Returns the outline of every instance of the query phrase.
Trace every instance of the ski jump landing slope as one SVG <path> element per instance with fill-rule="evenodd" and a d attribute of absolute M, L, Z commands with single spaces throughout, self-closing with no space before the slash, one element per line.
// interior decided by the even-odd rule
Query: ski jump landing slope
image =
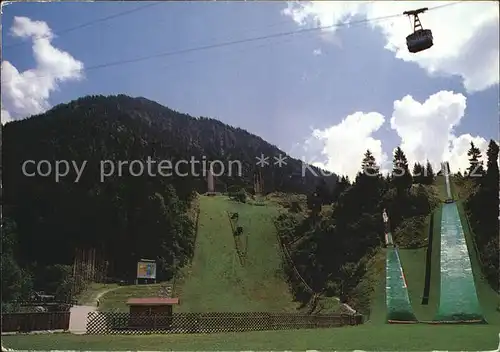
<path fill-rule="evenodd" d="M 450 188 L 449 171 L 447 164 L 443 162 L 443 173 L 445 177 L 448 200 L 442 207 L 441 229 L 440 276 L 440 297 L 438 310 L 433 322 L 450 323 L 485 323 L 477 295 L 472 268 L 466 241 L 457 207 L 453 200 Z"/>
<path fill-rule="evenodd" d="M 392 245 L 388 245 L 386 252 L 386 298 L 387 322 L 392 323 L 416 323 L 418 322 L 416 318 L 409 298 L 406 281 L 402 268 L 397 248 Z"/>
<path fill-rule="evenodd" d="M 392 323 L 416 323 L 417 321 L 411 305 L 408 293 L 406 281 L 401 264 L 397 248 L 394 245 L 390 228 L 389 218 L 384 208 L 383 214 L 382 214 L 385 227 L 386 255 L 386 315 L 387 322 Z"/>

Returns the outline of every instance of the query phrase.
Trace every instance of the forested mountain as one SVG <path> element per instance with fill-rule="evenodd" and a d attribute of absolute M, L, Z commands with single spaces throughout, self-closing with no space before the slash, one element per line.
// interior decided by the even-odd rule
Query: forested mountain
<path fill-rule="evenodd" d="M 273 156 L 286 155 L 283 151 L 244 130 L 232 127 L 210 118 L 196 118 L 177 112 L 146 99 L 117 96 L 88 96 L 66 104 L 59 105 L 40 115 L 6 124 L 2 129 L 4 222 L 10 221 L 8 240 L 5 244 L 23 270 L 35 271 L 48 265 L 73 263 L 75 248 L 86 249 L 94 248 L 106 259 L 110 276 L 134 276 L 136 259 L 152 257 L 160 260 L 159 278 L 169 277 L 177 266 L 183 265 L 194 252 L 194 223 L 185 215 L 194 191 L 207 192 L 207 183 L 200 167 L 186 176 L 177 176 L 181 172 L 190 172 L 190 165 L 181 165 L 179 173 L 164 177 L 153 167 L 152 177 L 146 169 L 140 176 L 132 176 L 127 165 L 118 173 L 118 161 L 141 160 L 145 166 L 148 158 L 155 161 L 168 160 L 174 164 L 180 160 L 220 160 L 227 167 L 230 161 L 241 161 L 242 171 L 239 175 L 236 165 L 216 179 L 216 192 L 244 188 L 249 192 L 253 191 L 255 177 L 259 170 L 264 193 L 275 191 L 310 193 L 316 188 L 319 178 L 309 171 L 303 172 L 301 161 L 290 159 L 281 167 L 273 166 Z M 30 177 L 23 174 L 23 163 L 28 160 L 48 162 L 38 172 L 46 172 L 49 162 L 53 173 L 45 177 L 38 175 Z M 56 181 L 54 171 L 57 160 L 72 163 L 67 174 Z M 114 161 L 115 173 L 101 180 L 101 161 Z M 269 157 L 270 165 L 260 168 L 256 164 L 256 157 L 262 154 Z M 332 190 L 335 186 L 336 176 L 324 178 Z M 29 173 L 36 172 L 36 165 L 30 163 L 25 170 Z M 140 171 L 137 164 L 132 173 Z M 74 169 L 80 169 L 85 161 L 83 172 Z"/>

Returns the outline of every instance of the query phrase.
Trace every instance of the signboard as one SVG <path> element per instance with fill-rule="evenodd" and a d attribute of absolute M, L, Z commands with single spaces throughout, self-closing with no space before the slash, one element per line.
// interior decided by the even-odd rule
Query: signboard
<path fill-rule="evenodd" d="M 137 265 L 137 278 L 140 279 L 156 279 L 156 262 L 152 261 L 139 261 Z"/>

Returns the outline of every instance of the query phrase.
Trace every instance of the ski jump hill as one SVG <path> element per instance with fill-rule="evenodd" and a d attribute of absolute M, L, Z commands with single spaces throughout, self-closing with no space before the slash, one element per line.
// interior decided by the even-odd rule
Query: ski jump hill
<path fill-rule="evenodd" d="M 386 231 L 385 235 L 386 243 L 386 283 L 385 287 L 386 323 L 433 323 L 437 324 L 464 323 L 487 323 L 482 311 L 479 301 L 469 251 L 474 251 L 474 248 L 468 248 L 464 232 L 462 226 L 467 226 L 466 219 L 460 217 L 456 202 L 451 192 L 449 163 L 442 163 L 442 170 L 445 180 L 447 199 L 440 206 L 441 210 L 440 231 L 433 236 L 439 236 L 440 245 L 439 262 L 440 270 L 439 301 L 433 321 L 419 321 L 414 312 L 408 291 L 408 285 L 404 273 L 397 246 L 394 244 L 390 228 L 389 218 L 385 210 L 383 215 Z M 430 275 L 430 268 L 426 268 L 428 275 Z"/>

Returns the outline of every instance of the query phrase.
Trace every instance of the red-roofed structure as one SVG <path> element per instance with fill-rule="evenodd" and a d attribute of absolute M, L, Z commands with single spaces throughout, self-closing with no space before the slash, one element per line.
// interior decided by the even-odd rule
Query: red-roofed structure
<path fill-rule="evenodd" d="M 161 328 L 170 327 L 172 322 L 173 305 L 179 304 L 179 298 L 152 297 L 148 297 L 146 298 L 131 298 L 126 302 L 129 306 L 130 311 L 129 326 L 135 328 Z"/>
<path fill-rule="evenodd" d="M 175 305 L 179 304 L 179 299 L 177 298 L 154 297 L 153 297 L 149 297 L 145 298 L 132 298 L 127 301 L 127 305 L 131 306 L 134 305 L 145 305 L 149 306 L 168 305 Z"/>

